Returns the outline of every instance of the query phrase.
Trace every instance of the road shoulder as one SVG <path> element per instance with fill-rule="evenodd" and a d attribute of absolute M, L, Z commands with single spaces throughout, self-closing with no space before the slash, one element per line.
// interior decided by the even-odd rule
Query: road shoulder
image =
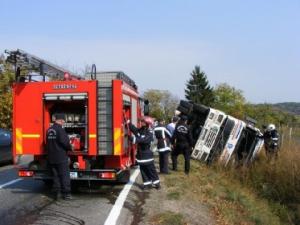
<path fill-rule="evenodd" d="M 170 185 L 168 180 L 173 176 L 180 176 L 188 182 L 188 177 L 181 172 L 177 172 L 170 175 L 160 175 L 162 186 L 160 190 L 153 189 L 145 191 L 140 189 L 141 177 L 138 178 L 128 197 L 126 202 L 125 202 L 123 211 L 118 224 L 139 225 L 156 225 L 173 224 L 206 225 L 215 224 L 215 222 L 208 206 L 203 203 L 195 200 L 183 198 L 181 194 L 174 191 L 177 187 Z"/>

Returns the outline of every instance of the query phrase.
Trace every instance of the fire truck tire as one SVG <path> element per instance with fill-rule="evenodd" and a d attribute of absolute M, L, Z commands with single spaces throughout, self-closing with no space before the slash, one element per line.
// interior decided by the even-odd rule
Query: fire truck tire
<path fill-rule="evenodd" d="M 72 192 L 78 192 L 80 186 L 80 182 L 73 180 L 71 180 L 71 188 Z"/>
<path fill-rule="evenodd" d="M 118 183 L 123 184 L 125 184 L 129 182 L 130 178 L 130 170 L 127 170 L 123 171 L 120 175 L 118 179 Z"/>
<path fill-rule="evenodd" d="M 53 180 L 49 179 L 44 179 L 43 181 L 46 187 L 50 189 L 52 188 L 53 184 Z"/>

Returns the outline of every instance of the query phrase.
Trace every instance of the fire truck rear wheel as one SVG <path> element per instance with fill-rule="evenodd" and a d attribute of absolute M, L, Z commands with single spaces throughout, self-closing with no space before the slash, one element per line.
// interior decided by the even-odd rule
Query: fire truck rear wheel
<path fill-rule="evenodd" d="M 47 188 L 51 189 L 53 185 L 53 180 L 49 179 L 47 179 L 43 180 L 44 183 Z"/>
<path fill-rule="evenodd" d="M 81 184 L 79 181 L 72 180 L 71 183 L 71 188 L 72 192 L 78 192 Z"/>
<path fill-rule="evenodd" d="M 125 171 L 121 173 L 120 177 L 118 179 L 118 183 L 125 184 L 129 182 L 130 178 L 130 170 L 125 170 Z"/>

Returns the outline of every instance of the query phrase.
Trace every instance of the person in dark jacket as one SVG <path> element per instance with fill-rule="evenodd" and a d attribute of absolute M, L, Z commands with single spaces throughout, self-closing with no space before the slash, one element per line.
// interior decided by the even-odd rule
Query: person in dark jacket
<path fill-rule="evenodd" d="M 158 119 L 158 124 L 154 129 L 154 133 L 156 137 L 157 141 L 157 149 L 159 153 L 159 159 L 160 173 L 167 174 L 169 173 L 168 169 L 169 159 L 169 154 L 171 150 L 170 144 L 171 134 L 166 128 L 164 124 L 164 120 L 160 119 L 159 121 Z"/>
<path fill-rule="evenodd" d="M 276 159 L 278 155 L 278 151 L 279 147 L 278 145 L 279 139 L 279 134 L 274 124 L 269 124 L 263 135 L 264 137 L 264 143 L 266 155 L 268 159 L 272 158 L 272 156 L 275 156 Z"/>
<path fill-rule="evenodd" d="M 154 158 L 153 153 L 150 148 L 151 144 L 153 140 L 153 134 L 150 130 L 151 120 L 151 118 L 147 117 L 143 117 L 140 119 L 141 125 L 140 129 L 136 127 L 129 121 L 128 120 L 129 126 L 129 128 L 134 135 L 134 137 L 132 141 L 137 144 L 137 150 L 136 159 L 137 163 L 140 167 L 140 169 L 143 181 L 143 189 L 148 189 L 152 187 L 152 186 L 156 188 L 156 189 L 160 189 L 160 182 L 154 163 Z"/>
<path fill-rule="evenodd" d="M 184 155 L 185 163 L 185 172 L 188 176 L 190 169 L 190 156 L 191 154 L 193 141 L 191 133 L 189 128 L 187 125 L 187 120 L 188 118 L 184 115 L 182 115 L 175 128 L 175 130 L 171 140 L 172 145 L 174 146 L 174 150 L 172 152 L 172 156 L 173 170 L 177 171 L 177 158 L 179 154 L 183 154 Z"/>
<path fill-rule="evenodd" d="M 55 114 L 55 121 L 53 125 L 47 130 L 46 147 L 48 154 L 48 162 L 51 172 L 53 176 L 53 190 L 55 194 L 55 198 L 58 198 L 59 193 L 61 192 L 63 199 L 69 200 L 71 197 L 70 173 L 69 169 L 67 152 L 72 150 L 72 146 L 71 146 L 69 138 L 62 126 L 64 125 L 65 121 L 65 114 Z"/>

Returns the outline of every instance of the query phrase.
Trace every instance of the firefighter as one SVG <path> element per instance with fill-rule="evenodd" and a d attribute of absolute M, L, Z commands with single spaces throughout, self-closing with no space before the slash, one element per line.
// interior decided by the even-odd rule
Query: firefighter
<path fill-rule="evenodd" d="M 70 175 L 67 152 L 72 150 L 72 146 L 71 146 L 69 138 L 62 126 L 64 125 L 65 121 L 65 115 L 60 113 L 55 115 L 55 121 L 53 125 L 47 130 L 46 147 L 48 154 L 48 162 L 53 179 L 53 191 L 57 200 L 59 195 L 62 194 L 63 199 L 67 200 L 71 200 L 71 194 Z"/>
<path fill-rule="evenodd" d="M 171 150 L 170 145 L 171 134 L 166 128 L 164 124 L 166 122 L 165 121 L 161 119 L 159 121 L 158 119 L 158 124 L 155 128 L 154 131 L 155 136 L 157 140 L 157 149 L 159 153 L 159 161 L 160 173 L 165 174 L 169 174 L 168 166 L 169 162 L 169 154 Z"/>
<path fill-rule="evenodd" d="M 173 170 L 177 171 L 177 158 L 179 154 L 183 154 L 184 155 L 185 163 L 185 174 L 188 175 L 190 170 L 190 157 L 192 149 L 192 144 L 193 142 L 191 133 L 189 128 L 187 125 L 187 116 L 183 115 L 182 115 L 175 128 L 175 130 L 171 140 L 172 145 L 174 146 L 174 150 L 172 152 L 171 157 L 172 155 Z"/>
<path fill-rule="evenodd" d="M 154 158 L 153 153 L 150 148 L 151 144 L 153 140 L 153 133 L 151 133 L 150 129 L 152 122 L 151 117 L 144 117 L 140 118 L 141 127 L 139 128 L 135 127 L 130 121 L 127 121 L 129 128 L 134 135 L 132 141 L 132 142 L 137 144 L 137 150 L 136 159 L 137 163 L 140 167 L 140 169 L 143 181 L 143 189 L 150 189 L 152 186 L 157 189 L 161 188 L 159 179 L 154 163 Z"/>
<path fill-rule="evenodd" d="M 264 144 L 267 158 L 269 159 L 274 156 L 277 157 L 278 155 L 278 148 L 279 134 L 274 124 L 269 124 L 266 129 L 263 136 L 264 136 Z"/>

